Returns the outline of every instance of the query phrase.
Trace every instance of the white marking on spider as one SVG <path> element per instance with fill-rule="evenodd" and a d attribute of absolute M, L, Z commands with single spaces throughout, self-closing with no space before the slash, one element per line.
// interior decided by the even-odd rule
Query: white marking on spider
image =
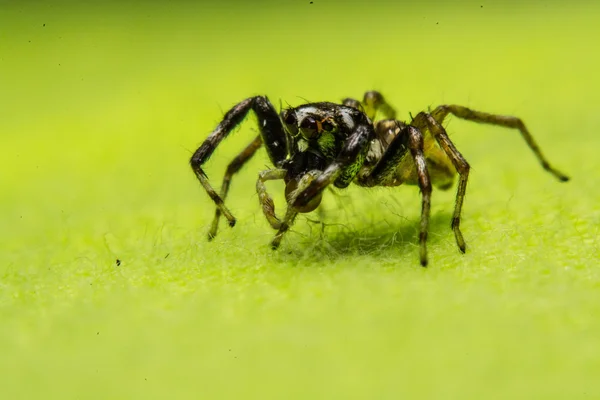
<path fill-rule="evenodd" d="M 342 109 L 340 113 L 344 122 L 349 129 L 353 129 L 355 125 L 354 122 L 354 121 L 348 110 L 346 110 Z"/>
<path fill-rule="evenodd" d="M 323 111 L 318 109 L 318 108 L 311 106 L 301 106 L 300 108 L 295 110 L 296 118 L 297 116 L 297 121 L 301 121 L 306 117 L 310 115 L 323 115 Z"/>

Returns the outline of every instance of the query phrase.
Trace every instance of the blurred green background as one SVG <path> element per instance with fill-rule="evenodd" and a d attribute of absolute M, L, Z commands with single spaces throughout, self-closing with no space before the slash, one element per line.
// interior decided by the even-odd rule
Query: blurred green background
<path fill-rule="evenodd" d="M 597 50 L 599 6 L 597 2 L 396 2 L 388 1 L 116 2 L 92 3 L 0 1 L 0 394 L 2 398 L 402 398 L 600 398 L 600 286 L 598 228 L 600 220 L 599 153 L 600 57 Z M 258 172 L 269 165 L 263 152 L 233 182 L 228 203 L 239 221 L 234 229 L 224 228 L 212 244 L 205 241 L 214 208 L 189 169 L 188 159 L 230 106 L 250 95 L 267 94 L 275 105 L 358 97 L 368 89 L 380 89 L 403 117 L 445 102 L 523 117 L 549 159 L 573 179 L 562 185 L 541 169 L 516 132 L 451 120 L 447 130 L 472 167 L 462 226 L 469 250 L 460 255 L 449 227 L 455 192 L 433 192 L 429 269 L 419 267 L 416 235 L 420 208 L 417 188 L 351 189 L 325 199 L 322 215 L 302 216 L 277 253 L 267 247 L 273 233 L 260 213 L 253 185 Z M 216 186 L 228 161 L 257 133 L 252 117 L 223 143 L 206 167 Z M 270 185 L 281 210 L 281 186 Z M 324 232 L 308 219 L 325 221 Z"/>

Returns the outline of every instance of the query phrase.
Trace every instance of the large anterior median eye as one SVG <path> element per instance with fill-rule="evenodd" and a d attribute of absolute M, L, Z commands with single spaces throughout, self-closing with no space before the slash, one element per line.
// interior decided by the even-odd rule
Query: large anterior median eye
<path fill-rule="evenodd" d="M 318 129 L 317 121 L 312 117 L 308 116 L 307 115 L 300 123 L 300 130 L 303 136 L 308 139 L 313 137 L 317 135 Z"/>

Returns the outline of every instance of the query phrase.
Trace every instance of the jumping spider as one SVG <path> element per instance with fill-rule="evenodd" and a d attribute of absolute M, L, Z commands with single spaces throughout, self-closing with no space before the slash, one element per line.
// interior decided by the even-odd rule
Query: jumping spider
<path fill-rule="evenodd" d="M 442 124 L 448 114 L 470 121 L 518 129 L 527 144 L 545 169 L 561 181 L 568 181 L 568 177 L 552 167 L 543 155 L 521 119 L 477 111 L 457 105 L 442 105 L 429 112 L 420 112 L 408 123 L 396 119 L 396 112 L 377 91 L 365 92 L 363 102 L 348 98 L 340 104 L 325 102 L 312 103 L 282 110 L 279 115 L 266 96 L 257 96 L 243 100 L 227 112 L 222 121 L 191 157 L 191 166 L 200 182 L 218 208 L 208 235 L 209 240 L 215 237 L 221 213 L 233 227 L 236 220 L 224 203 L 232 177 L 265 142 L 268 156 L 275 168 L 260 172 L 256 185 L 259 200 L 266 219 L 277 232 L 271 245 L 275 250 L 298 214 L 312 211 L 320 204 L 323 191 L 331 184 L 338 188 L 345 188 L 352 183 L 365 187 L 381 186 L 418 185 L 422 194 L 422 204 L 420 228 L 420 260 L 422 267 L 427 265 L 427 241 L 432 185 L 445 190 L 452 186 L 454 177 L 458 172 L 459 180 L 454 211 L 451 224 L 459 248 L 464 254 L 466 245 L 459 227 L 462 207 L 470 166 L 449 138 Z M 240 123 L 251 108 L 257 116 L 260 134 L 228 165 L 219 195 L 212 187 L 202 167 L 222 140 Z M 287 209 L 283 219 L 276 217 L 274 203 L 266 189 L 265 182 L 270 180 L 284 180 Z M 375 120 L 379 112 L 385 118 Z"/>

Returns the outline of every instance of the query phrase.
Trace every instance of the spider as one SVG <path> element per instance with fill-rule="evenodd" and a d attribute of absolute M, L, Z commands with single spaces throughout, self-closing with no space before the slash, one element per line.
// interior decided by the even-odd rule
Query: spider
<path fill-rule="evenodd" d="M 250 97 L 233 106 L 214 130 L 191 157 L 190 164 L 195 174 L 217 208 L 208 236 L 210 241 L 217 233 L 220 216 L 224 216 L 232 227 L 237 221 L 224 203 L 233 176 L 265 143 L 268 156 L 275 168 L 259 172 L 256 188 L 263 213 L 269 223 L 277 232 L 270 245 L 276 250 L 298 214 L 311 212 L 320 204 L 324 189 L 332 184 L 338 188 L 345 188 L 354 183 L 362 187 L 412 185 L 418 185 L 422 195 L 420 227 L 420 264 L 427 267 L 427 241 L 432 185 L 443 190 L 449 189 L 458 173 L 458 185 L 451 225 L 459 250 L 464 253 L 467 247 L 460 229 L 461 212 L 469 174 L 470 166 L 449 138 L 442 124 L 449 114 L 465 120 L 517 129 L 544 169 L 561 181 L 568 181 L 568 177 L 552 167 L 543 154 L 520 118 L 476 111 L 459 105 L 441 105 L 430 112 L 419 112 L 409 123 L 396 119 L 396 112 L 378 91 L 367 91 L 362 101 L 346 97 L 341 103 L 319 102 L 283 109 L 279 115 L 266 96 Z M 222 140 L 242 121 L 251 109 L 258 117 L 259 133 L 249 145 L 230 162 L 225 172 L 220 195 L 213 189 L 202 167 Z M 266 190 L 265 181 L 282 179 L 285 183 L 286 211 L 283 218 L 276 216 L 274 202 Z M 375 119 L 380 113 L 384 118 Z"/>

